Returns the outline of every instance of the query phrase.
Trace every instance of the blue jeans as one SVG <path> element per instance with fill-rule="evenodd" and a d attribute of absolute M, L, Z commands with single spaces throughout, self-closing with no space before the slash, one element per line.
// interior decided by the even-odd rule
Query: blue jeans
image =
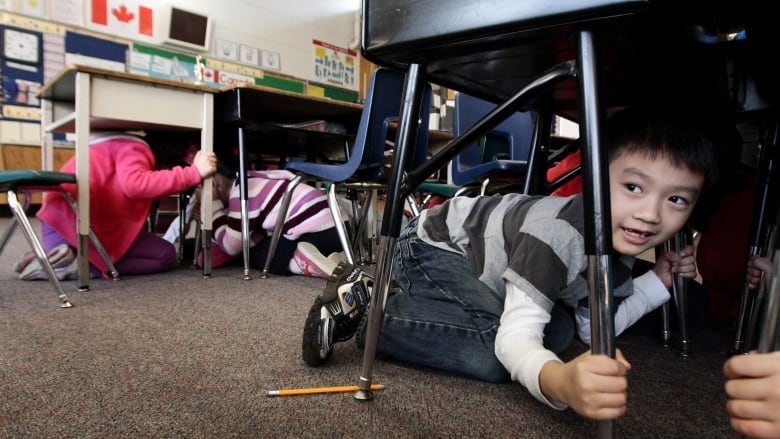
<path fill-rule="evenodd" d="M 376 354 L 400 361 L 466 375 L 490 382 L 509 381 L 510 375 L 496 357 L 494 351 L 495 339 L 504 305 L 504 294 L 497 293 L 481 282 L 467 260 L 463 256 L 431 246 L 416 236 L 416 218 L 400 234 L 394 255 L 392 280 L 386 303 Z M 557 304 L 552 313 L 553 317 L 545 329 L 545 347 L 555 352 L 563 351 L 575 337 L 573 317 Z M 357 339 L 358 347 L 364 347 L 366 324 L 361 324 Z"/>

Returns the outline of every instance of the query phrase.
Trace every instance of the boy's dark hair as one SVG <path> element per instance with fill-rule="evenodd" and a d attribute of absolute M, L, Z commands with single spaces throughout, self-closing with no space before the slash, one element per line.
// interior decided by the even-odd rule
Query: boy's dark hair
<path fill-rule="evenodd" d="M 713 200 L 715 186 L 719 178 L 719 157 L 726 148 L 736 148 L 735 141 L 736 124 L 728 111 L 721 106 L 706 105 L 702 102 L 688 105 L 681 105 L 668 101 L 665 105 L 646 103 L 626 108 L 614 114 L 609 120 L 607 126 L 608 152 L 610 162 L 625 153 L 636 153 L 645 154 L 651 159 L 663 157 L 671 163 L 692 172 L 703 176 L 705 180 L 699 199 L 689 222 L 695 227 L 702 224 Z"/>
<path fill-rule="evenodd" d="M 235 167 L 231 162 L 220 157 L 217 164 L 217 174 L 221 175 L 228 178 L 236 178 L 238 170 L 236 165 Z"/>

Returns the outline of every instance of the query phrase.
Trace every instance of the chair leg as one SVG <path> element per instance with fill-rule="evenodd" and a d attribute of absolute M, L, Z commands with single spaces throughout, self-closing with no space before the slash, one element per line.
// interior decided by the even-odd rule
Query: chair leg
<path fill-rule="evenodd" d="M 352 243 L 350 247 L 353 255 L 358 255 L 356 261 L 362 264 L 364 264 L 366 260 L 366 251 L 364 247 L 366 234 L 366 223 L 370 217 L 371 199 L 370 193 L 366 193 L 359 210 L 359 212 L 355 217 L 354 231 L 352 238 Z"/>
<path fill-rule="evenodd" d="M 337 232 L 339 236 L 348 263 L 354 265 L 355 263 L 354 255 L 349 240 L 349 236 L 344 223 L 336 193 L 336 184 L 332 183 L 328 189 L 328 202 Z"/>
<path fill-rule="evenodd" d="M 289 205 L 295 188 L 302 180 L 302 176 L 296 175 L 289 183 L 282 201 L 273 232 L 269 249 L 261 276 L 264 279 L 269 277 L 269 271 L 271 262 L 274 256 L 287 214 L 289 209 Z M 250 239 L 249 234 L 244 234 L 243 238 L 245 241 Z"/>
<path fill-rule="evenodd" d="M 10 222 L 8 226 L 0 239 L 0 255 L 5 247 L 5 246 L 15 230 L 18 224 L 16 216 L 12 216 Z M 21 206 L 23 212 L 27 212 L 31 203 L 31 196 L 26 192 L 22 192 L 24 202 L 19 203 L 17 198 L 17 201 Z"/>
<path fill-rule="evenodd" d="M 680 336 L 680 354 L 684 357 L 688 357 L 690 352 L 690 343 L 688 331 L 688 297 L 687 282 L 685 278 L 676 273 L 673 276 L 672 291 L 677 310 Z M 684 249 L 689 241 L 688 231 L 684 229 L 676 233 L 672 241 L 673 250 L 678 254 Z"/>
<path fill-rule="evenodd" d="M 671 299 L 662 305 L 662 328 L 661 341 L 664 346 L 669 347 L 673 344 L 671 343 L 670 318 L 670 302 L 674 303 L 678 316 L 678 322 L 680 337 L 680 355 L 685 358 L 689 357 L 690 349 L 690 343 L 688 335 L 688 294 L 686 280 L 678 274 L 673 274 L 672 285 L 670 289 Z M 675 234 L 672 238 L 657 249 L 656 255 L 660 256 L 661 251 L 662 253 L 673 252 L 678 253 L 684 249 L 689 239 L 687 230 L 681 230 Z"/>
<path fill-rule="evenodd" d="M 119 274 L 116 268 L 102 244 L 90 226 L 89 235 L 90 239 L 98 252 L 108 267 L 108 271 L 111 275 L 113 280 L 119 280 Z M 63 190 L 63 194 L 73 209 L 78 215 L 78 210 L 75 201 L 69 193 Z"/>
<path fill-rule="evenodd" d="M 201 246 L 201 220 L 196 220 L 195 223 L 195 241 L 193 247 L 193 259 L 191 264 L 192 268 L 198 268 L 198 256 L 199 250 Z"/>
<path fill-rule="evenodd" d="M 761 312 L 761 308 L 765 303 L 767 296 L 767 290 L 765 282 L 761 281 L 754 295 L 746 317 L 747 324 L 744 330 L 744 336 L 745 350 L 748 351 L 755 346 L 759 320 Z M 765 254 L 773 256 L 772 252 L 775 247 L 778 229 L 776 225 L 772 225 L 769 230 L 767 240 L 767 245 Z"/>
<path fill-rule="evenodd" d="M 15 216 L 12 217 L 8 226 L 5 230 L 3 234 L 0 238 L 0 255 L 11 236 L 15 230 L 18 223 Z"/>
<path fill-rule="evenodd" d="M 487 194 L 487 190 L 490 182 L 489 178 L 485 178 L 482 183 L 480 187 L 479 195 L 483 196 Z"/>
<path fill-rule="evenodd" d="M 774 249 L 774 245 L 767 242 L 773 239 L 773 230 L 777 229 L 778 215 L 776 201 L 777 190 L 780 180 L 776 174 L 777 134 L 779 130 L 775 127 L 772 134 L 767 142 L 769 146 L 763 149 L 760 157 L 759 190 L 755 202 L 750 234 L 748 261 L 752 257 L 767 255 Z M 753 348 L 753 335 L 750 328 L 753 317 L 757 312 L 758 297 L 762 294 L 763 282 L 759 283 L 759 287 L 751 289 L 745 281 L 740 294 L 736 333 L 732 348 L 732 353 L 737 354 L 745 353 Z"/>
<path fill-rule="evenodd" d="M 407 196 L 407 203 L 411 211 L 412 217 L 416 217 L 419 216 L 420 212 L 420 207 L 416 202 L 416 201 L 412 195 L 408 195 L 410 196 Z"/>
<path fill-rule="evenodd" d="M 661 341 L 661 345 L 665 347 L 671 347 L 671 341 L 670 318 L 670 306 L 668 301 L 661 306 L 662 322 Z"/>
<path fill-rule="evenodd" d="M 185 230 L 188 223 L 189 222 L 186 213 L 187 201 L 185 192 L 179 192 L 177 199 L 179 239 L 179 245 L 177 251 L 177 264 L 182 264 L 184 259 L 183 254 L 184 247 L 183 244 L 185 237 Z"/>
<path fill-rule="evenodd" d="M 374 240 L 376 236 L 376 230 L 375 225 L 378 218 L 378 195 L 376 190 L 370 189 L 366 189 L 366 193 L 356 231 L 351 249 L 359 254 L 359 264 L 366 264 L 372 263 L 376 250 L 374 247 Z"/>
<path fill-rule="evenodd" d="M 73 306 L 67 297 L 48 259 L 46 254 L 31 225 L 26 215 L 24 207 L 20 204 L 16 195 L 15 191 L 8 190 L 7 195 L 7 200 L 17 222 L 22 228 L 25 237 L 36 255 L 39 262 L 48 275 L 50 282 L 54 288 L 59 300 L 61 308 L 68 308 Z"/>

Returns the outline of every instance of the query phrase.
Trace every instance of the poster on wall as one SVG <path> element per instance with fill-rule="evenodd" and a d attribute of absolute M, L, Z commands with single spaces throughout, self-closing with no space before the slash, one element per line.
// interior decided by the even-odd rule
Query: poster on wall
<path fill-rule="evenodd" d="M 22 14 L 42 18 L 46 18 L 46 0 L 20 0 L 19 4 L 20 8 Z"/>
<path fill-rule="evenodd" d="M 329 84 L 341 87 L 352 88 L 356 88 L 356 72 L 357 52 L 347 48 L 340 47 L 314 39 L 313 41 L 314 55 L 314 77 L 315 81 Z"/>
<path fill-rule="evenodd" d="M 88 0 L 87 11 L 87 29 L 140 41 L 154 41 L 154 8 L 152 0 Z"/>
<path fill-rule="evenodd" d="M 51 19 L 57 22 L 79 27 L 84 27 L 85 25 L 83 14 L 84 6 L 84 0 L 57 0 L 51 4 Z"/>

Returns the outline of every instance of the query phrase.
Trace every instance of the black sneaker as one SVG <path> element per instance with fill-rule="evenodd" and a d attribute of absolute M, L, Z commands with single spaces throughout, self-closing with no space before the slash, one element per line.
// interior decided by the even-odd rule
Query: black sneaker
<path fill-rule="evenodd" d="M 306 320 L 303 334 L 302 355 L 305 362 L 310 366 L 315 367 L 320 365 L 328 359 L 332 352 L 334 342 L 346 341 L 353 337 L 368 305 L 373 285 L 373 277 L 362 270 L 345 262 L 340 262 L 327 281 L 324 292 L 316 298 L 310 310 Z"/>

